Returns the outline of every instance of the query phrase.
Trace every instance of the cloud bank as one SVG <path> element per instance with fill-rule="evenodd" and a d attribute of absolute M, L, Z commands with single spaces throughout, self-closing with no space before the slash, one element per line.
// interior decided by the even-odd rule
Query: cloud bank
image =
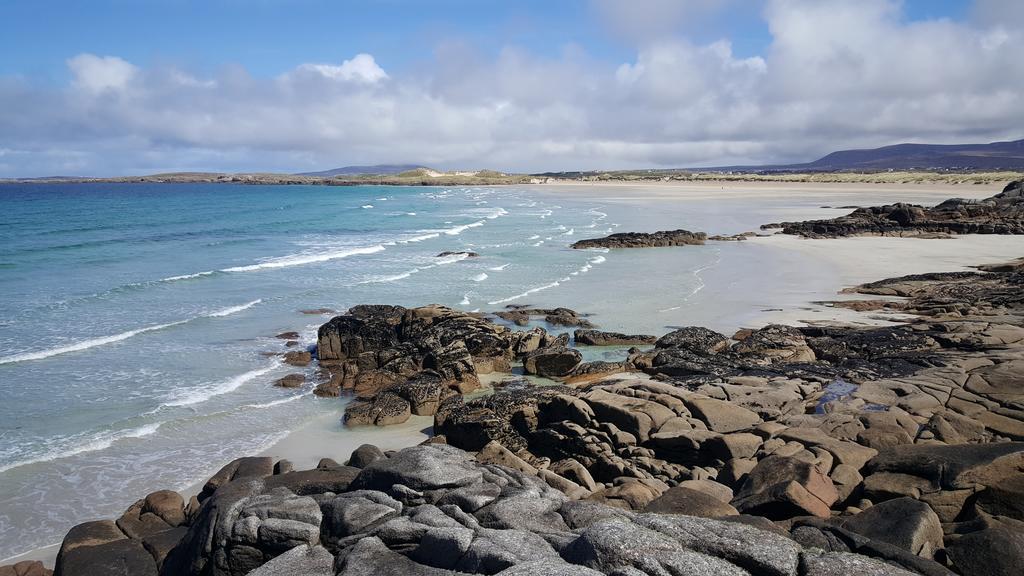
<path fill-rule="evenodd" d="M 414 71 L 388 71 L 369 54 L 357 54 L 340 63 L 303 63 L 274 78 L 254 77 L 241 67 L 228 67 L 207 77 L 169 66 L 142 67 L 114 55 L 78 54 L 67 59 L 70 80 L 65 86 L 39 86 L 18 77 L 0 77 L 0 176 L 128 174 L 162 170 L 299 171 L 362 163 L 419 162 L 443 167 L 492 168 L 521 171 L 755 163 L 809 159 L 834 149 L 909 141 L 984 141 L 1024 137 L 1024 59 L 1019 56 L 1024 34 L 1018 26 L 1019 1 L 979 0 L 969 21 L 905 21 L 896 0 L 768 0 L 762 13 L 774 40 L 761 56 L 736 57 L 728 38 L 697 45 L 668 27 L 637 41 L 635 57 L 625 62 L 600 61 L 573 46 L 551 59 L 509 46 L 490 59 L 461 46 L 441 46 L 427 64 Z M 654 13 L 671 23 L 687 16 L 673 3 L 648 0 L 652 6 L 634 17 L 621 14 L 608 20 L 622 22 L 622 33 L 636 38 Z M 717 2 L 694 0 L 693 10 L 711 10 Z"/>

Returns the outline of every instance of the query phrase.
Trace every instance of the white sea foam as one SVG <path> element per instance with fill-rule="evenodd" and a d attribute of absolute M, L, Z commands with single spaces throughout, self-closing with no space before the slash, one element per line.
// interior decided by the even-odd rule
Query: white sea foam
<path fill-rule="evenodd" d="M 241 305 L 230 307 L 187 319 L 130 330 L 113 335 L 89 339 L 63 346 L 38 351 L 22 353 L 4 357 L 0 357 L 0 364 L 4 364 L 43 359 L 58 355 L 85 350 L 125 340 L 144 333 L 157 331 L 184 324 L 203 317 L 212 318 L 228 316 L 252 307 L 260 303 L 261 298 Z"/>
<path fill-rule="evenodd" d="M 366 204 L 368 205 L 362 205 L 361 207 L 364 209 L 371 209 L 375 207 L 371 204 Z"/>
<path fill-rule="evenodd" d="M 600 264 L 606 262 L 606 257 L 598 255 L 590 258 L 582 267 L 566 276 L 548 284 L 532 288 L 522 293 L 502 299 L 488 302 L 489 305 L 495 305 L 510 302 L 544 290 L 559 286 L 564 283 L 570 281 L 574 277 L 589 271 L 595 266 Z M 601 250 L 607 253 L 607 248 Z"/>
<path fill-rule="evenodd" d="M 306 396 L 306 394 L 297 394 L 288 397 L 264 403 L 252 404 L 246 404 L 241 407 L 245 408 L 264 409 L 279 405 L 293 402 Z"/>
<path fill-rule="evenodd" d="M 486 223 L 482 220 L 468 224 L 456 226 L 443 231 L 447 235 L 458 235 L 468 229 L 482 226 Z"/>
<path fill-rule="evenodd" d="M 418 214 L 415 212 L 406 212 L 405 214 L 409 216 L 415 216 Z"/>
<path fill-rule="evenodd" d="M 256 299 L 256 300 L 237 306 L 225 308 L 211 313 L 207 314 L 208 317 L 224 317 L 243 311 L 256 305 L 262 302 L 262 299 Z"/>
<path fill-rule="evenodd" d="M 489 305 L 493 305 L 505 303 L 513 301 L 547 289 L 559 286 L 561 282 L 555 280 L 555 282 L 532 288 L 522 293 L 502 299 L 488 302 Z"/>
<path fill-rule="evenodd" d="M 389 283 L 404 279 L 409 277 L 425 268 L 429 268 L 429 266 L 422 268 L 416 268 L 396 275 L 388 276 L 376 277 L 359 282 L 359 284 L 382 283 Z"/>
<path fill-rule="evenodd" d="M 440 233 L 431 231 L 426 233 L 415 236 L 398 241 L 398 242 L 403 244 L 408 243 L 414 243 L 436 238 L 440 237 Z"/>
<path fill-rule="evenodd" d="M 509 263 L 508 263 L 497 266 L 488 268 L 488 270 L 493 271 L 501 271 L 503 270 L 511 264 Z"/>
<path fill-rule="evenodd" d="M 220 270 L 224 272 L 247 272 L 304 265 L 344 258 L 355 255 L 373 254 L 385 250 L 383 245 L 378 244 L 374 246 L 351 248 L 320 253 L 306 253 L 287 256 L 268 260 L 257 264 L 227 268 Z"/>
<path fill-rule="evenodd" d="M 508 211 L 503 208 L 499 207 L 489 215 L 485 217 L 488 219 L 496 219 L 500 217 L 508 214 Z"/>
<path fill-rule="evenodd" d="M 212 275 L 218 271 L 205 271 L 202 272 L 191 274 L 176 276 L 169 277 L 161 279 L 160 282 L 172 282 L 197 278 Z"/>
<path fill-rule="evenodd" d="M 65 446 L 54 448 L 40 455 L 11 463 L 0 467 L 0 473 L 11 469 L 35 463 L 47 462 L 65 458 L 88 452 L 102 450 L 108 448 L 119 440 L 131 438 L 142 438 L 154 434 L 161 426 L 163 422 L 157 422 L 126 430 L 102 432 L 83 439 L 71 446 Z M 71 443 L 77 439 L 70 439 Z"/>
<path fill-rule="evenodd" d="M 466 306 L 470 304 L 470 297 L 469 299 L 470 294 L 466 293 L 463 297 L 462 301 L 460 301 L 459 305 L 464 306 Z"/>
<path fill-rule="evenodd" d="M 187 323 L 192 319 L 149 326 L 132 330 L 109 336 L 94 338 L 63 346 L 34 352 L 27 352 L 0 358 L 0 364 L 3 364 L 43 359 L 62 354 L 84 350 L 125 340 L 140 334 L 160 330 Z"/>
<path fill-rule="evenodd" d="M 464 260 L 470 256 L 465 253 L 458 253 L 440 257 L 436 259 L 436 265 L 443 265 L 455 263 Z"/>
<path fill-rule="evenodd" d="M 571 236 L 574 234 L 574 230 L 575 229 L 571 228 L 570 229 L 562 234 L 564 236 Z"/>
<path fill-rule="evenodd" d="M 528 240 L 535 240 L 540 238 L 540 236 L 538 235 L 534 235 L 530 237 L 529 236 Z"/>
<path fill-rule="evenodd" d="M 488 275 L 485 273 L 480 273 L 472 278 L 473 281 L 477 282 L 481 282 L 487 279 Z"/>
<path fill-rule="evenodd" d="M 243 373 L 212 385 L 205 385 L 200 389 L 191 390 L 174 399 L 164 403 L 164 407 L 177 407 L 190 406 L 204 402 L 214 397 L 229 393 L 258 377 L 267 374 L 279 366 L 278 361 L 268 366 Z"/>

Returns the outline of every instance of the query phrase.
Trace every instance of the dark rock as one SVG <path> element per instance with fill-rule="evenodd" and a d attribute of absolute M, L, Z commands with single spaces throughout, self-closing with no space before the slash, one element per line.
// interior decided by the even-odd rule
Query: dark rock
<path fill-rule="evenodd" d="M 319 546 L 299 545 L 264 564 L 255 570 L 247 574 L 247 576 L 334 576 L 334 556 L 324 548 Z"/>
<path fill-rule="evenodd" d="M 986 486 L 995 484 L 1016 474 L 1024 465 L 1024 442 L 1009 442 L 974 445 L 922 445 L 898 446 L 881 452 L 867 463 L 868 474 L 887 473 L 903 474 L 924 479 L 934 486 L 949 490 L 971 488 L 980 484 Z"/>
<path fill-rule="evenodd" d="M 0 576 L 52 576 L 53 572 L 45 567 L 41 561 L 22 561 L 17 563 L 0 567 Z"/>
<path fill-rule="evenodd" d="M 339 561 L 336 565 L 336 576 L 454 576 L 451 571 L 422 565 L 397 552 L 392 551 L 377 537 L 361 538 L 344 557 L 339 557 Z"/>
<path fill-rule="evenodd" d="M 364 468 L 376 461 L 386 459 L 386 455 L 376 446 L 368 444 L 363 444 L 353 451 L 349 460 L 348 465 L 357 468 Z"/>
<path fill-rule="evenodd" d="M 362 470 L 349 487 L 353 490 L 374 490 L 389 493 L 393 485 L 400 484 L 417 491 L 455 488 L 481 481 L 482 473 L 472 462 L 471 458 L 463 451 L 448 445 L 425 445 L 405 449 L 385 460 L 379 460 L 371 463 Z"/>
<path fill-rule="evenodd" d="M 656 341 L 656 347 L 663 349 L 679 349 L 691 351 L 698 354 L 714 354 L 728 348 L 728 339 L 723 335 L 703 327 L 685 327 L 666 334 Z"/>
<path fill-rule="evenodd" d="M 811 515 L 827 518 L 830 514 L 830 507 L 839 497 L 830 478 L 814 465 L 792 458 L 773 455 L 760 461 L 747 477 L 732 503 L 739 512 L 759 515 L 774 519 L 783 519 L 801 515 Z"/>
<path fill-rule="evenodd" d="M 915 576 L 915 573 L 884 562 L 860 555 L 841 552 L 822 552 L 808 551 L 802 555 L 802 576 Z"/>
<path fill-rule="evenodd" d="M 677 486 L 670 488 L 644 508 L 644 511 L 662 514 L 678 514 L 706 518 L 718 518 L 724 516 L 736 515 L 739 513 L 732 506 L 704 493 L 694 490 Z"/>
<path fill-rule="evenodd" d="M 964 535 L 950 542 L 946 549 L 949 559 L 958 572 L 966 576 L 1010 576 L 1019 575 L 1024 564 L 1024 534 L 1017 530 L 995 527 Z"/>
<path fill-rule="evenodd" d="M 889 543 L 926 558 L 933 558 L 936 552 L 943 549 L 943 529 L 934 511 L 926 504 L 908 497 L 904 497 L 879 503 L 858 514 L 843 520 L 842 527 L 867 537 Z"/>
<path fill-rule="evenodd" d="M 902 203 L 865 208 L 859 208 L 847 215 L 835 219 L 767 224 L 761 228 L 782 228 L 783 233 L 815 238 L 828 238 L 859 235 L 937 237 L 947 234 L 1024 234 L 1024 200 L 1014 188 L 983 200 L 949 199 L 932 208 Z"/>
<path fill-rule="evenodd" d="M 643 345 L 654 344 L 657 339 L 655 336 L 645 335 L 629 335 L 612 332 L 606 332 L 595 330 L 574 330 L 574 339 L 577 345 L 608 346 Z"/>
<path fill-rule="evenodd" d="M 54 573 L 59 576 L 158 576 L 157 568 L 154 558 L 138 540 L 122 539 L 91 546 L 79 546 L 67 552 L 62 551 L 58 556 Z"/>
<path fill-rule="evenodd" d="M 288 388 L 296 388 L 300 387 L 304 384 L 305 380 L 304 374 L 298 373 L 292 373 L 294 374 L 289 374 L 275 381 L 274 385 L 279 387 Z"/>
<path fill-rule="evenodd" d="M 444 251 L 435 256 L 439 258 L 451 256 L 464 256 L 468 258 L 472 258 L 479 257 L 478 253 L 470 251 Z"/>
<path fill-rule="evenodd" d="M 703 245 L 708 236 L 702 232 L 694 232 L 680 229 L 672 231 L 662 231 L 651 233 L 617 233 L 602 238 L 588 239 L 577 241 L 571 247 L 575 249 L 600 248 L 638 248 L 695 245 Z"/>
<path fill-rule="evenodd" d="M 330 308 L 316 308 L 314 309 L 304 309 L 300 310 L 300 313 L 306 315 L 318 315 L 335 314 L 338 312 Z"/>
<path fill-rule="evenodd" d="M 346 425 L 350 426 L 371 425 L 384 426 L 403 423 L 411 417 L 411 407 L 408 401 L 394 393 L 382 392 L 371 400 L 359 400 L 349 403 L 346 408 L 343 420 Z"/>
<path fill-rule="evenodd" d="M 284 363 L 294 366 L 307 366 L 312 360 L 312 354 L 307 351 L 292 351 L 284 353 Z"/>
<path fill-rule="evenodd" d="M 599 522 L 585 529 L 562 553 L 563 558 L 570 563 L 579 564 L 606 573 L 645 574 L 713 574 L 725 576 L 742 576 L 748 572 L 723 560 L 685 549 L 667 535 L 623 520 L 612 520 Z"/>
<path fill-rule="evenodd" d="M 582 361 L 582 356 L 580 352 L 574 349 L 562 347 L 549 347 L 540 349 L 529 354 L 524 359 L 524 368 L 527 373 L 547 377 L 560 377 L 569 375 Z"/>
<path fill-rule="evenodd" d="M 291 331 L 280 333 L 275 336 L 275 338 L 286 340 L 297 340 L 300 336 L 299 332 Z"/>

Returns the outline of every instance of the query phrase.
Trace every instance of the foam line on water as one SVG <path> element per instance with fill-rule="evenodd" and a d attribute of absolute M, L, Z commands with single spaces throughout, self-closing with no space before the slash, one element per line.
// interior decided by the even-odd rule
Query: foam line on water
<path fill-rule="evenodd" d="M 226 308 L 206 314 L 183 320 L 143 327 L 108 336 L 93 338 L 62 346 L 33 352 L 26 352 L 0 358 L 0 364 L 4 364 L 38 360 L 44 359 L 63 354 L 91 349 L 96 347 L 123 341 L 138 335 L 161 330 L 185 324 L 201 318 L 214 318 L 228 316 L 252 307 L 260 303 L 262 299 L 258 299 L 242 305 Z"/>
<path fill-rule="evenodd" d="M 153 434 L 162 426 L 163 422 L 156 422 L 131 429 L 115 432 L 103 432 L 95 434 L 84 442 L 79 443 L 73 446 L 54 448 L 39 456 L 11 463 L 0 467 L 0 473 L 29 464 L 45 462 L 66 458 L 84 453 L 102 450 L 110 447 L 117 441 L 130 438 L 142 438 Z"/>
<path fill-rule="evenodd" d="M 261 303 L 263 299 L 257 299 L 241 305 L 225 308 L 211 313 L 206 316 L 214 318 L 217 317 L 224 317 L 243 311 Z"/>
<path fill-rule="evenodd" d="M 563 283 L 570 281 L 575 276 L 587 272 L 597 265 L 606 262 L 606 257 L 598 255 L 588 259 L 586 264 L 576 271 L 567 276 L 550 283 L 529 289 L 522 293 L 498 300 L 488 302 L 489 305 L 501 304 L 513 301 L 541 291 L 559 286 Z"/>
<path fill-rule="evenodd" d="M 279 361 L 268 366 L 250 371 L 227 379 L 211 387 L 205 387 L 201 389 L 185 392 L 180 398 L 163 403 L 163 407 L 177 407 L 192 406 L 206 401 L 214 397 L 229 393 L 260 376 L 267 374 L 279 366 Z"/>
<path fill-rule="evenodd" d="M 377 253 L 385 250 L 385 245 L 378 244 L 373 246 L 352 248 L 330 252 L 299 254 L 272 259 L 256 264 L 226 268 L 220 271 L 225 272 L 249 272 L 268 269 L 282 268 L 324 262 L 332 260 L 345 258 L 356 255 L 363 255 Z"/>
<path fill-rule="evenodd" d="M 460 225 L 444 230 L 444 234 L 449 235 L 458 235 L 468 229 L 482 226 L 486 223 L 482 220 L 481 220 L 468 224 Z"/>
<path fill-rule="evenodd" d="M 173 276 L 161 279 L 159 282 L 173 282 L 198 278 L 212 275 L 217 273 L 217 271 L 206 271 L 197 273 L 175 276 Z"/>
<path fill-rule="evenodd" d="M 469 254 L 463 253 L 457 253 L 437 258 L 437 265 L 443 265 L 455 263 L 464 260 L 469 257 Z"/>
<path fill-rule="evenodd" d="M 254 404 L 246 404 L 241 407 L 243 408 L 264 409 L 279 405 L 293 402 L 306 396 L 306 394 L 297 394 L 284 398 L 264 403 Z"/>

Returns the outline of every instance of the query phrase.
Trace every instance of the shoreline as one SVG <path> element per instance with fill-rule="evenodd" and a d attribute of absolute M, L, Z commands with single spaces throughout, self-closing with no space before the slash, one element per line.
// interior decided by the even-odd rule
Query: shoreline
<path fill-rule="evenodd" d="M 921 574 L 933 574 L 949 561 L 938 551 L 971 545 L 944 528 L 957 525 L 961 510 L 989 504 L 967 498 L 933 500 L 912 490 L 936 473 L 920 459 L 959 462 L 967 449 L 980 452 L 965 467 L 991 465 L 992 478 L 978 476 L 975 493 L 991 489 L 1019 472 L 996 465 L 1004 458 L 1024 459 L 1024 417 L 1011 408 L 987 418 L 984 402 L 1012 403 L 1002 388 L 980 389 L 969 384 L 943 384 L 978 394 L 956 397 L 960 403 L 946 406 L 934 398 L 935 376 L 954 370 L 995 378 L 1005 362 L 1024 361 L 1021 296 L 1002 297 L 1020 283 L 1024 259 L 1017 259 L 989 272 L 968 277 L 938 273 L 916 278 L 887 278 L 856 287 L 860 295 L 885 296 L 888 290 L 911 291 L 906 301 L 913 319 L 895 330 L 798 331 L 781 325 L 734 339 L 699 328 L 680 329 L 658 340 L 654 349 L 633 353 L 628 364 L 651 378 L 628 373 L 592 381 L 589 385 L 529 390 L 523 395 L 505 392 L 493 402 L 459 395 L 439 404 L 433 417 L 411 418 L 389 427 L 348 429 L 344 443 L 323 450 L 324 436 L 340 430 L 332 413 L 298 428 L 260 454 L 289 455 L 299 470 L 309 468 L 317 458 L 343 455 L 366 436 L 375 445 L 353 456 L 353 467 L 327 462 L 291 477 L 291 468 L 271 471 L 272 458 L 230 465 L 213 477 L 214 487 L 236 482 L 243 495 L 228 489 L 225 498 L 308 499 L 312 506 L 324 506 L 296 489 L 308 481 L 325 482 L 318 492 L 333 499 L 338 493 L 367 488 L 410 500 L 406 506 L 421 505 L 425 494 L 379 471 L 396 462 L 397 473 L 450 491 L 447 463 L 470 462 L 472 467 L 498 464 L 547 486 L 558 502 L 589 501 L 591 506 L 612 505 L 628 518 L 634 513 L 694 516 L 686 522 L 718 522 L 722 517 L 748 514 L 754 537 L 781 530 L 800 547 L 820 547 L 806 529 L 844 537 L 844 530 L 887 543 L 886 532 L 874 529 L 874 522 L 900 522 L 909 507 L 914 514 L 931 507 L 927 521 L 937 527 L 929 549 L 827 549 L 881 559 Z M 178 542 L 196 542 L 204 533 L 193 528 L 222 522 L 216 492 L 211 503 L 179 530 Z M 946 308 L 934 309 L 931 302 L 949 295 L 964 296 L 955 303 L 971 307 L 971 318 L 950 317 Z M 581 464 L 593 450 L 573 440 L 596 435 L 611 425 L 607 441 L 595 440 L 598 466 Z M 184 554 L 211 554 L 190 546 L 153 559 L 180 567 Z M 401 309 L 402 322 L 439 318 L 437 309 Z M 425 436 L 432 419 L 441 443 L 411 449 L 410 442 Z M 861 428 L 861 434 L 825 429 L 835 417 Z M 531 432 L 505 428 L 516 418 L 533 418 Z M 308 545 L 330 545 L 319 540 L 321 516 L 317 515 Z M 539 449 L 553 441 L 567 444 L 547 448 L 562 455 L 556 464 Z M 831 389 L 850 375 L 854 388 L 841 392 Z M 212 542 L 213 550 L 241 541 L 236 533 L 228 543 Z M 948 360 L 935 372 L 931 354 Z M 768 490 L 774 481 L 788 485 L 790 491 Z M 410 446 L 391 457 L 383 453 L 390 447 Z M 938 488 L 963 495 L 962 485 Z M 111 554 L 101 544 L 94 547 L 97 555 Z M 499 513 L 474 507 L 477 516 Z M 647 419 L 622 419 L 623 411 Z M 394 313 L 377 308 L 359 313 Z M 566 538 L 589 538 L 578 531 Z M 971 472 L 954 471 L 966 481 Z M 904 362 L 892 364 L 891 352 Z M 291 486 L 282 493 L 271 486 Z M 912 361 L 921 352 L 923 365 Z"/>
<path fill-rule="evenodd" d="M 867 282 L 910 274 L 940 272 L 968 271 L 980 265 L 1006 262 L 1024 254 L 1024 236 L 969 235 L 947 239 L 872 237 L 813 239 L 778 234 L 748 239 L 744 242 L 792 252 L 816 261 L 827 262 L 839 272 L 829 282 L 838 289 L 826 300 L 866 299 L 865 295 L 841 294 L 840 290 Z M 408 423 L 394 426 L 346 428 L 340 424 L 342 403 L 337 414 L 324 414 L 305 422 L 258 454 L 291 460 L 297 469 L 315 468 L 322 457 L 342 462 L 362 443 L 374 444 L 384 450 L 413 446 L 428 438 L 433 421 L 431 417 L 412 417 Z M 848 325 L 871 326 L 898 322 L 913 317 L 901 314 L 861 312 L 825 305 L 811 299 L 799 310 L 764 310 L 750 313 L 757 316 L 750 327 L 756 328 L 771 323 L 793 325 L 835 322 Z M 23 560 L 42 560 L 51 567 L 60 545 L 53 544 L 0 561 L 0 564 Z M 678 186 L 664 182 L 664 192 L 622 199 L 637 201 L 678 200 Z M 932 190 L 933 186 L 911 184 L 913 190 L 937 199 L 948 197 L 948 190 Z M 837 194 L 852 194 L 848 184 L 834 185 Z M 201 483 L 180 492 L 186 496 L 199 492 Z M 776 193 L 780 187 L 764 184 L 762 194 Z M 978 197 L 988 196 L 992 191 L 976 187 Z M 602 182 L 580 186 L 599 188 L 608 185 Z M 820 192 L 820 184 L 807 184 Z M 696 188 L 710 190 L 715 186 L 699 186 Z M 603 192 L 617 199 L 610 190 Z"/>
<path fill-rule="evenodd" d="M 758 314 L 751 327 L 757 328 L 767 324 L 808 325 L 832 322 L 866 326 L 876 326 L 902 322 L 907 319 L 906 315 L 889 312 L 883 313 L 869 313 L 820 304 L 824 302 L 866 299 L 864 295 L 841 292 L 847 288 L 882 279 L 914 274 L 975 271 L 977 266 L 1011 261 L 1024 253 L 1024 236 L 969 235 L 946 239 L 897 238 L 889 237 L 864 237 L 821 239 L 806 239 L 789 235 L 776 234 L 747 240 L 794 252 L 815 260 L 829 262 L 837 272 L 833 285 L 837 286 L 836 293 L 811 298 L 799 309 L 765 312 Z"/>
<path fill-rule="evenodd" d="M 523 174 L 481 170 L 476 174 L 456 172 L 441 173 L 429 170 L 421 174 L 369 174 L 346 177 L 254 172 L 245 173 L 191 172 L 153 174 L 136 176 L 2 178 L 0 184 L 68 184 L 85 183 L 130 184 L 148 183 L 161 184 L 203 183 L 251 185 L 384 186 L 445 186 L 582 185 L 644 186 L 736 183 L 740 184 L 769 183 L 781 185 L 806 184 L 921 185 L 929 186 L 940 185 L 960 186 L 977 185 L 994 185 L 1020 179 L 1024 173 L 1012 170 L 941 171 L 928 170 L 785 172 L 734 172 L 671 169 L 651 175 L 613 176 L 624 171 L 590 172 L 579 178 L 553 176 L 549 174 Z"/>

